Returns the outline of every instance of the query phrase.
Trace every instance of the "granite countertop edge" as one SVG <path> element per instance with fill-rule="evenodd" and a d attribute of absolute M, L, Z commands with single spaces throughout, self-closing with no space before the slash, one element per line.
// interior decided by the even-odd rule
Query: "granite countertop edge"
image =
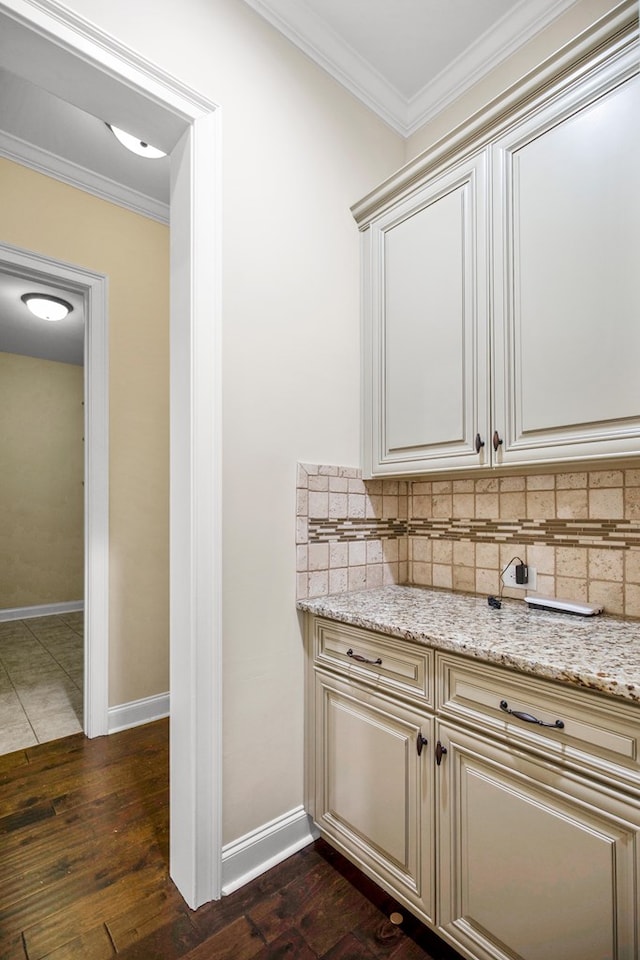
<path fill-rule="evenodd" d="M 520 672 L 596 691 L 609 696 L 640 704 L 640 622 L 602 615 L 586 617 L 530 609 L 522 600 L 504 600 L 500 611 L 489 607 L 485 597 L 427 588 L 406 586 L 390 586 L 297 601 L 299 610 L 355 626 L 513 669 Z"/>

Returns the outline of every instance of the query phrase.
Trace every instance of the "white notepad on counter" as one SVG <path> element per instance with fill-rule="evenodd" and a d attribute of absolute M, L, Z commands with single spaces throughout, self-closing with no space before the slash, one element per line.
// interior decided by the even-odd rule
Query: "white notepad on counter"
<path fill-rule="evenodd" d="M 548 597 L 526 596 L 525 601 L 529 606 L 534 608 L 574 614 L 584 616 L 592 616 L 600 613 L 604 610 L 602 605 L 596 605 L 564 599 Z"/>

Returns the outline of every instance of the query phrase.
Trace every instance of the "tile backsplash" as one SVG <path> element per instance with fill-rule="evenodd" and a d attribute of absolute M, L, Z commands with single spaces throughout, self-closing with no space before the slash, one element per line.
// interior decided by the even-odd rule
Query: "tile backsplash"
<path fill-rule="evenodd" d="M 602 603 L 608 613 L 640 618 L 640 469 L 596 470 L 448 480 L 363 480 L 357 468 L 299 464 L 297 491 L 297 596 L 301 598 L 396 583 L 407 583 L 480 593 L 498 593 L 501 571 L 515 555 L 537 570 L 536 593 Z M 522 597 L 523 592 L 505 589 L 504 596 Z"/>
<path fill-rule="evenodd" d="M 297 483 L 297 598 L 303 598 L 407 582 L 408 578 L 407 553 L 408 483 L 404 481 L 362 481 L 360 470 L 353 468 L 299 464 Z"/>

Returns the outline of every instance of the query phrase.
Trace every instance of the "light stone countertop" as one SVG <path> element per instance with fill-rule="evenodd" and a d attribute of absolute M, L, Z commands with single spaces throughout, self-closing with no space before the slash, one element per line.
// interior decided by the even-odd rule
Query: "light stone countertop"
<path fill-rule="evenodd" d="M 487 598 L 411 586 L 390 586 L 382 588 L 297 601 L 298 609 L 334 620 L 512 668 L 522 672 L 591 689 L 640 704 L 640 621 L 619 619 L 603 615 L 585 617 L 530 609 L 522 600 L 503 600 L 501 610 L 489 608 Z"/>

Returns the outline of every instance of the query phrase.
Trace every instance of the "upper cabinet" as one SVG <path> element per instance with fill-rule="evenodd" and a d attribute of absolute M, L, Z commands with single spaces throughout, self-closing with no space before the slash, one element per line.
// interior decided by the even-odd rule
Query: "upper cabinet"
<path fill-rule="evenodd" d="M 640 284 L 637 276 L 640 241 L 640 77 L 637 19 L 631 4 L 623 4 L 618 12 L 516 89 L 458 133 L 415 162 L 353 209 L 363 235 L 363 469 L 365 476 L 406 475 L 493 466 L 552 463 L 640 454 Z"/>
<path fill-rule="evenodd" d="M 427 464 L 433 469 L 445 469 L 452 459 L 459 465 L 477 464 L 476 434 L 485 433 L 489 415 L 486 230 L 487 164 L 485 151 L 424 184 L 416 193 L 376 220 L 364 235 L 365 287 L 370 300 L 366 310 L 364 345 L 371 398 L 364 404 L 365 431 L 372 438 L 371 455 L 376 459 L 366 467 L 374 474 L 415 472 Z"/>

